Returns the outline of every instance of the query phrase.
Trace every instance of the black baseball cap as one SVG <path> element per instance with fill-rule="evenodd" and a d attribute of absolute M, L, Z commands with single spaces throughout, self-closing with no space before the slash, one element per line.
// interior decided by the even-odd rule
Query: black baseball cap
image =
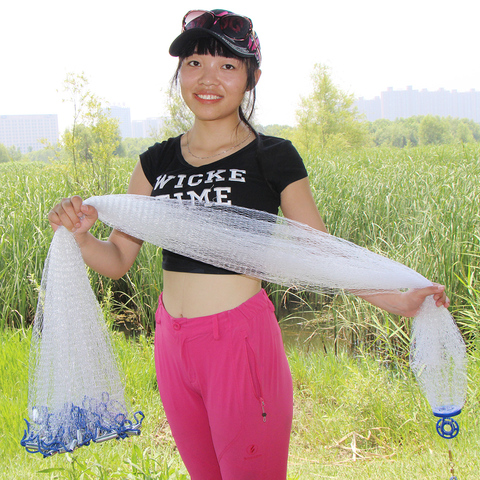
<path fill-rule="evenodd" d="M 187 13 L 184 17 L 182 25 L 182 32 L 172 43 L 169 50 L 170 55 L 177 57 L 181 55 L 187 45 L 191 42 L 200 38 L 213 37 L 219 41 L 234 54 L 243 58 L 254 57 L 259 65 L 261 61 L 260 44 L 257 36 L 253 29 L 251 20 L 247 17 L 242 16 L 226 10 L 217 9 L 212 11 L 198 10 L 194 10 Z"/>

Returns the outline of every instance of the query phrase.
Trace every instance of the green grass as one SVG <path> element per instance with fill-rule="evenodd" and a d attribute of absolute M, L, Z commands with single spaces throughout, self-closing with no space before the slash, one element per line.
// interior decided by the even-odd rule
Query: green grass
<path fill-rule="evenodd" d="M 44 459 L 40 454 L 29 454 L 19 445 L 25 425 L 23 419 L 27 417 L 28 363 L 30 331 L 8 329 L 0 333 L 0 370 L 2 374 L 0 381 L 0 440 L 2 456 L 0 463 L 0 479 L 19 478 L 23 479 L 38 478 L 53 479 L 62 478 L 82 479 L 93 478 L 143 478 L 170 479 L 182 478 L 182 466 L 163 412 L 156 383 L 152 341 L 143 335 L 135 340 L 126 341 L 124 334 L 113 334 L 115 348 L 121 368 L 125 374 L 126 384 L 126 397 L 131 403 L 131 411 L 142 410 L 146 416 L 141 436 L 119 441 L 111 441 L 82 448 L 70 454 L 58 455 Z"/>
<path fill-rule="evenodd" d="M 311 155 L 306 161 L 316 201 L 331 233 L 375 251 L 407 265 L 432 280 L 445 284 L 452 299 L 452 310 L 459 321 L 465 321 L 474 334 L 477 329 L 476 314 L 478 303 L 472 302 L 472 293 L 479 290 L 477 277 L 480 266 L 480 216 L 478 205 L 480 194 L 480 145 L 470 144 L 399 149 L 377 148 L 348 152 Z M 0 165 L 2 180 L 0 187 L 0 295 L 3 301 L 0 307 L 0 329 L 6 326 L 28 326 L 32 321 L 36 305 L 36 287 L 40 281 L 44 261 L 52 235 L 46 217 L 51 207 L 64 196 L 80 194 L 86 197 L 98 193 L 98 185 L 84 171 L 78 184 L 72 181 L 71 167 L 62 163 L 46 164 L 38 163 L 13 163 Z M 161 251 L 155 246 L 145 245 L 129 274 L 117 282 L 92 274 L 93 287 L 102 303 L 107 303 L 115 313 L 122 311 L 129 319 L 148 332 L 154 328 L 153 314 L 161 288 Z M 135 160 L 115 159 L 112 164 L 110 193 L 124 193 Z M 98 223 L 95 233 L 102 237 L 108 236 L 108 230 Z M 377 323 L 381 326 L 392 318 L 381 315 Z M 360 317 L 371 312 L 355 305 Z M 269 286 L 269 290 L 275 291 L 277 286 Z"/>
<path fill-rule="evenodd" d="M 406 369 L 394 372 L 368 357 L 355 357 L 342 353 L 338 355 L 300 348 L 288 350 L 294 385 L 294 420 L 290 452 L 289 479 L 339 478 L 344 479 L 373 478 L 377 479 L 448 478 L 447 445 L 435 432 L 435 420 L 426 401 Z M 83 447 L 72 453 L 59 455 L 44 459 L 37 454 L 27 454 L 19 444 L 24 428 L 23 418 L 27 415 L 27 368 L 30 331 L 7 329 L 0 333 L 0 447 L 2 454 L 0 461 L 0 479 L 47 479 L 175 479 L 188 478 L 175 447 L 160 401 L 155 378 L 152 340 L 144 335 L 134 340 L 126 340 L 123 334 L 113 333 L 115 348 L 126 379 L 127 395 L 132 404 L 132 410 L 141 409 L 146 415 L 142 436 Z M 456 473 L 461 480 L 478 479 L 480 432 L 478 402 L 480 398 L 480 357 L 472 353 L 470 361 L 470 389 L 467 403 L 459 419 L 461 430 L 459 436 L 452 442 Z"/>
<path fill-rule="evenodd" d="M 84 171 L 80 185 L 74 182 L 71 175 L 71 167 L 61 163 L 49 164 L 37 163 L 13 163 L 0 165 L 0 173 L 2 177 L 0 188 L 1 207 L 0 212 L 0 297 L 2 301 L 0 305 L 0 329 L 10 326 L 25 327 L 32 323 L 36 307 L 38 286 L 41 281 L 43 266 L 53 234 L 47 219 L 48 211 L 64 197 L 78 194 L 86 198 L 98 193 L 96 183 Z M 146 245 L 142 250 L 135 265 L 125 277 L 116 282 L 99 276 L 93 271 L 91 275 L 93 287 L 102 303 L 106 302 L 113 308 L 120 304 L 123 312 L 129 316 L 130 320 L 138 323 L 139 318 L 144 319 L 143 328 L 151 331 L 153 324 L 153 316 L 149 314 L 156 304 L 161 288 L 161 250 L 152 245 Z M 112 167 L 111 182 L 113 187 L 109 193 L 125 193 L 129 176 L 134 166 L 135 160 L 116 159 Z M 93 233 L 102 238 L 108 236 L 109 230 L 98 222 Z"/>
<path fill-rule="evenodd" d="M 30 325 L 33 320 L 43 265 L 52 236 L 46 217 L 51 207 L 64 196 L 80 194 L 86 198 L 98 192 L 96 184 L 82 171 L 80 184 L 73 182 L 69 166 L 64 164 L 16 163 L 0 165 L 0 299 L 0 452 L 0 478 L 85 478 L 182 478 L 185 472 L 169 431 L 156 388 L 151 339 L 157 298 L 161 290 L 161 253 L 159 248 L 146 244 L 128 275 L 116 282 L 91 274 L 92 285 L 112 326 L 126 326 L 142 333 L 129 342 L 119 332 L 112 335 L 127 382 L 127 395 L 134 409 L 141 408 L 147 416 L 141 437 L 82 448 L 76 452 L 47 459 L 25 453 L 19 445 L 27 412 L 27 371 Z M 353 297 L 333 297 L 290 291 L 268 284 L 278 311 L 300 320 L 312 338 L 288 353 L 295 385 L 295 413 L 289 473 L 290 479 L 329 478 L 349 479 L 370 478 L 381 479 L 450 478 L 446 442 L 435 433 L 435 421 L 408 370 L 409 322 L 381 311 Z M 478 413 L 480 374 L 479 344 L 480 294 L 479 276 L 480 263 L 480 147 L 474 144 L 402 149 L 368 149 L 350 153 L 313 155 L 306 159 L 315 198 L 331 232 L 410 266 L 432 280 L 446 284 L 452 303 L 451 309 L 469 344 L 469 392 L 466 407 L 460 417 L 461 433 L 453 443 L 456 475 L 462 480 L 478 478 L 480 435 Z M 124 193 L 135 160 L 114 160 L 111 175 L 112 193 Z M 103 238 L 109 231 L 99 223 L 94 233 Z"/>

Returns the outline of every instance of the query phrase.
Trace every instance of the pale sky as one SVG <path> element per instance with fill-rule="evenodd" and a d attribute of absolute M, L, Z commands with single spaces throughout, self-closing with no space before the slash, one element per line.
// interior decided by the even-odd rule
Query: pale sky
<path fill-rule="evenodd" d="M 334 81 L 345 91 L 370 99 L 388 88 L 403 89 L 411 85 L 415 89 L 480 90 L 480 73 L 478 24 L 480 0 L 435 1 L 427 0 L 353 0 L 241 1 L 129 0 L 5 0 L 0 2 L 0 115 L 29 114 L 58 114 L 61 131 L 70 121 L 72 114 L 70 104 L 62 104 L 61 88 L 67 72 L 85 73 L 95 94 L 114 105 L 130 107 L 132 119 L 162 116 L 165 94 L 177 62 L 168 53 L 169 44 L 179 34 L 183 15 L 190 9 L 224 8 L 250 17 L 259 36 L 263 54 L 262 77 L 257 89 L 257 122 L 266 125 L 274 123 L 293 125 L 300 97 L 309 94 L 314 63 L 322 63 L 330 66 Z"/>

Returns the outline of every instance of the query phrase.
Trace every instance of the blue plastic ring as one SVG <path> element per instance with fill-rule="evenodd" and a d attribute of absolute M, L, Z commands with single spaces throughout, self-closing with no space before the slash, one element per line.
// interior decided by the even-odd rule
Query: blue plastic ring
<path fill-rule="evenodd" d="M 448 439 L 453 439 L 458 435 L 459 431 L 459 425 L 454 419 L 446 417 L 448 418 L 440 418 L 437 423 L 436 426 L 437 433 L 443 438 Z"/>

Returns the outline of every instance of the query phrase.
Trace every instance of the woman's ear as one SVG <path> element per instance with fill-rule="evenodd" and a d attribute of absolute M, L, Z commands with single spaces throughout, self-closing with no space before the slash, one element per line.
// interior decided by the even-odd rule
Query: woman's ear
<path fill-rule="evenodd" d="M 256 86 L 261 76 L 261 72 L 262 73 L 260 69 L 257 69 L 255 73 L 255 86 Z"/>
<path fill-rule="evenodd" d="M 254 77 L 255 75 L 255 84 L 250 88 L 245 91 L 252 91 L 256 86 L 261 76 L 261 72 L 262 73 L 260 69 L 257 69 L 255 72 Z"/>

